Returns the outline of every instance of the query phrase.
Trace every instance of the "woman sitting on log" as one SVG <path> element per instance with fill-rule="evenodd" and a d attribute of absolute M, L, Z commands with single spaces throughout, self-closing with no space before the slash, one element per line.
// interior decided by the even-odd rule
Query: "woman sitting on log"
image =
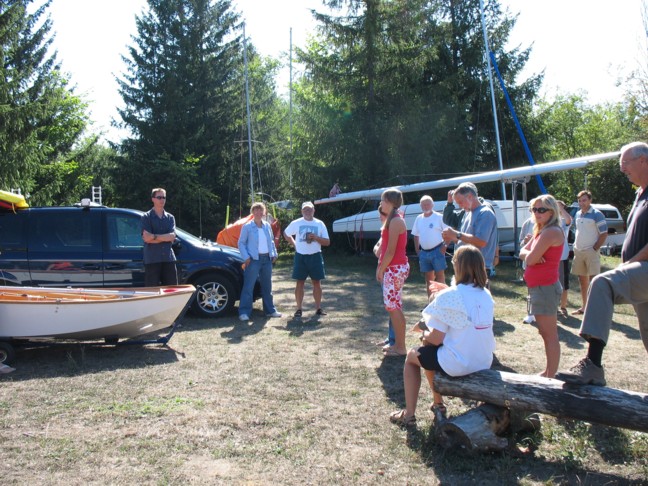
<path fill-rule="evenodd" d="M 494 303 L 490 293 L 486 288 L 487 277 L 484 259 L 478 248 L 466 244 L 456 250 L 452 260 L 454 267 L 454 277 L 452 286 L 437 293 L 432 302 L 423 310 L 423 317 L 428 330 L 423 331 L 421 339 L 423 345 L 412 349 L 408 352 L 404 367 L 404 381 L 406 408 L 392 413 L 390 417 L 391 422 L 407 427 L 416 425 L 415 414 L 421 381 L 420 368 L 424 369 L 429 384 L 432 390 L 434 402 L 432 406 L 435 417 L 445 417 L 446 409 L 441 395 L 435 391 L 433 381 L 435 372 L 440 371 L 452 376 L 462 376 L 491 367 L 495 346 L 495 341 L 493 333 L 493 321 Z"/>

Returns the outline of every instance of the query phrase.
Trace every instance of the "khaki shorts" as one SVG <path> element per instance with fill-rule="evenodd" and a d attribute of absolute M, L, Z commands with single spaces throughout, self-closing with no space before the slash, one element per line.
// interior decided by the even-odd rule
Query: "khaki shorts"
<path fill-rule="evenodd" d="M 574 250 L 574 257 L 572 265 L 571 274 L 579 276 L 588 276 L 600 274 L 600 253 L 592 248 L 588 250 Z"/>
<path fill-rule="evenodd" d="M 532 287 L 528 289 L 529 293 L 529 306 L 528 313 L 534 315 L 557 315 L 557 310 L 562 292 L 562 285 L 557 281 L 554 285 Z"/>

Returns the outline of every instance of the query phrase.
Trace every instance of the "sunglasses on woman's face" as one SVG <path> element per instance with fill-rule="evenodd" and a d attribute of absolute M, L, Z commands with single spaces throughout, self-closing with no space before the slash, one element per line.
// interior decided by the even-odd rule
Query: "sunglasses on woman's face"
<path fill-rule="evenodd" d="M 534 207 L 532 209 L 533 214 L 534 213 L 538 213 L 543 214 L 551 210 L 543 207 L 538 208 Z"/>

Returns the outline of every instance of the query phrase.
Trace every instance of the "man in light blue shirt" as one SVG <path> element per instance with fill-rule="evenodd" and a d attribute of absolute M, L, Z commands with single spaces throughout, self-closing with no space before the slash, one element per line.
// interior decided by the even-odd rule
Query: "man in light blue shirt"
<path fill-rule="evenodd" d="M 465 213 L 459 231 L 449 227 L 442 232 L 445 243 L 455 243 L 455 248 L 468 243 L 479 248 L 484 258 L 489 275 L 493 272 L 495 265 L 495 257 L 497 250 L 498 239 L 497 230 L 497 220 L 495 214 L 486 204 L 482 204 L 479 200 L 476 186 L 471 183 L 461 183 L 453 192 L 452 196 L 455 202 Z"/>

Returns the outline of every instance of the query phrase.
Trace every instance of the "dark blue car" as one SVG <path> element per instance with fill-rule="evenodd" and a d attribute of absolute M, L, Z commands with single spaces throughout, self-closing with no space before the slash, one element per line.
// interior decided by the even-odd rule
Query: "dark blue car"
<path fill-rule="evenodd" d="M 68 287 L 138 287 L 144 285 L 143 244 L 140 232 L 140 211 L 99 206 L 69 207 L 39 207 L 13 211 L 0 211 L 0 285 Z M 177 238 L 173 246 L 177 259 L 179 283 L 195 285 L 199 289 L 192 309 L 199 316 L 221 316 L 230 311 L 240 296 L 243 280 L 242 259 L 238 250 L 201 239 L 177 228 Z"/>

